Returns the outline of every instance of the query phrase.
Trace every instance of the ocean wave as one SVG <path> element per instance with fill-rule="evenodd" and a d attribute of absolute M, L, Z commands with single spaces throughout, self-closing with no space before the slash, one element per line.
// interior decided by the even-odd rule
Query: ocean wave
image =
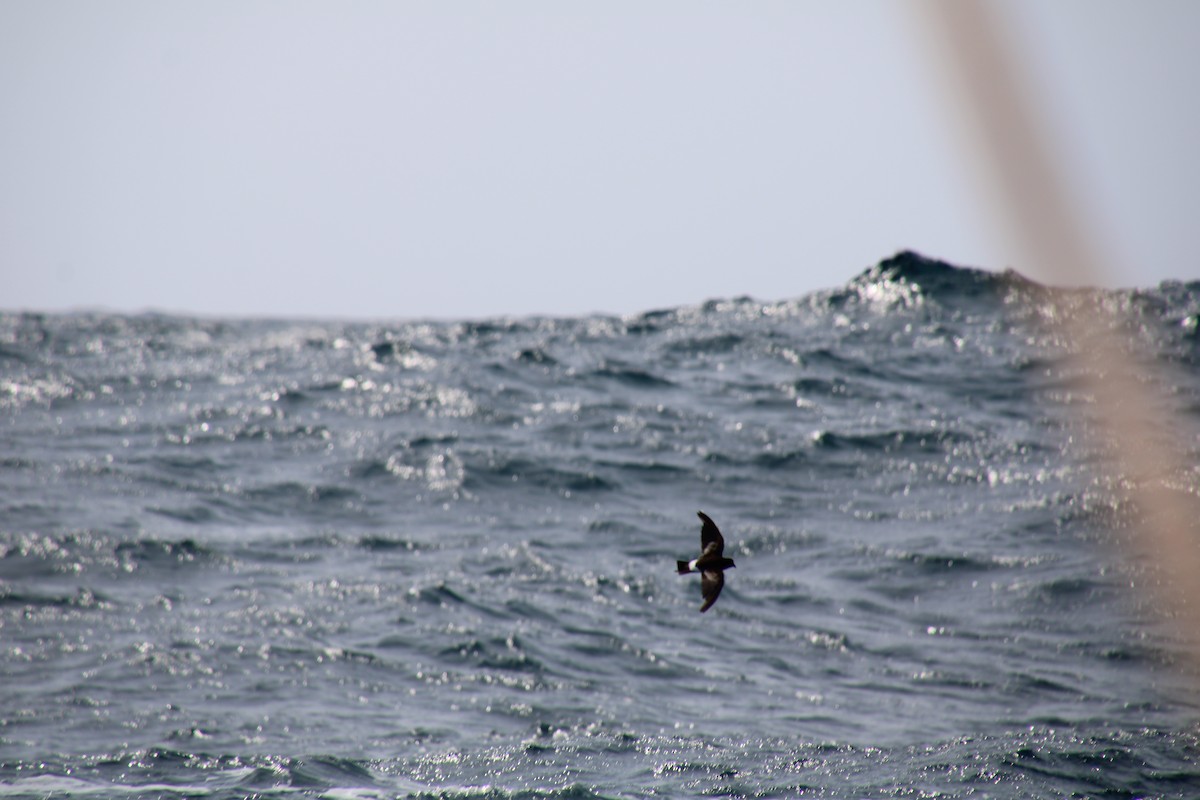
<path fill-rule="evenodd" d="M 0 405 L 7 413 L 0 469 L 0 682 L 0 795 L 146 796 L 830 796 L 1107 794 L 1190 797 L 1196 748 L 1181 644 L 1142 589 L 1158 579 L 1148 560 L 1120 551 L 1130 516 L 1118 477 L 1102 478 L 1086 372 L 1052 322 L 1067 308 L 1111 316 L 1111 334 L 1154 371 L 1148 385 L 1177 416 L 1159 433 L 1197 456 L 1200 283 L 1129 291 L 1060 290 L 902 253 L 833 290 L 773 302 L 737 297 L 631 315 L 437 322 L 211 321 L 164 315 L 0 315 Z M 675 561 L 699 553 L 698 507 L 713 515 L 735 560 L 717 606 L 699 615 L 699 579 L 676 575 Z M 1187 469 L 1160 476 L 1172 487 L 1192 491 Z"/>
<path fill-rule="evenodd" d="M 413 731 L 430 751 L 415 758 L 360 759 L 330 756 L 225 755 L 161 748 L 107 754 L 84 760 L 48 757 L 40 763 L 0 765 L 6 797 L 101 795 L 112 797 L 200 797 L 213 800 L 246 796 L 247 791 L 263 797 L 330 796 L 513 800 L 575 800 L 680 793 L 785 797 L 806 795 L 900 797 L 923 785 L 949 797 L 972 797 L 983 784 L 991 796 L 1017 798 L 1051 789 L 1070 794 L 1084 787 L 1092 794 L 1189 798 L 1197 779 L 1186 763 L 1197 750 L 1197 737 L 1153 729 L 1124 730 L 1101 723 L 1087 733 L 1056 725 L 1036 725 L 1010 734 L 951 738 L 928 745 L 905 748 L 859 747 L 831 742 L 802 743 L 751 734 L 742 738 L 688 736 L 685 731 L 644 736 L 594 723 L 575 727 L 544 726 L 523 742 L 497 742 L 469 752 L 438 744 L 437 732 Z"/>

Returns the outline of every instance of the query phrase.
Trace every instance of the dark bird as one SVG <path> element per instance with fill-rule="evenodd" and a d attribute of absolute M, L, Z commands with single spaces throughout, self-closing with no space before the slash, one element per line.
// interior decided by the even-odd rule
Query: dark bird
<path fill-rule="evenodd" d="M 704 512 L 696 512 L 702 521 L 701 540 L 701 555 L 692 561 L 677 560 L 678 573 L 682 575 L 697 571 L 701 573 L 701 586 L 704 602 L 699 610 L 704 613 L 715 603 L 724 585 L 723 570 L 736 566 L 733 560 L 723 556 L 724 540 L 715 523 Z"/>

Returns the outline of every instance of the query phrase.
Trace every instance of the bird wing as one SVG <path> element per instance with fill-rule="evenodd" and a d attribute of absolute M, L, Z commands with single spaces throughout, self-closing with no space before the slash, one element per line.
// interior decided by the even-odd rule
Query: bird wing
<path fill-rule="evenodd" d="M 724 543 L 723 538 L 718 528 L 711 518 L 702 512 L 696 512 L 703 523 L 701 533 L 702 557 L 710 555 L 719 557 L 723 552 Z"/>
<path fill-rule="evenodd" d="M 707 611 L 716 601 L 724 586 L 724 578 L 722 570 L 707 570 L 702 572 L 701 577 L 701 586 L 704 602 L 700 609 L 701 613 Z"/>

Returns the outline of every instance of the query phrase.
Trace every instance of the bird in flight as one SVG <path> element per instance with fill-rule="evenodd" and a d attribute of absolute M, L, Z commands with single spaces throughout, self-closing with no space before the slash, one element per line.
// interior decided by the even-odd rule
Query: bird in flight
<path fill-rule="evenodd" d="M 677 570 L 680 575 L 688 574 L 694 571 L 701 572 L 701 587 L 704 601 L 699 610 L 704 613 L 715 603 L 724 585 L 723 570 L 736 566 L 733 560 L 723 556 L 724 540 L 715 523 L 704 512 L 696 512 L 703 523 L 701 533 L 701 553 L 699 557 L 690 561 L 677 560 Z"/>

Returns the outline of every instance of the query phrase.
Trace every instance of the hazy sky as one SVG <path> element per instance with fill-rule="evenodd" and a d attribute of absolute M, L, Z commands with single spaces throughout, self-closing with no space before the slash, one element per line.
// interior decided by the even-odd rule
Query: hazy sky
<path fill-rule="evenodd" d="M 919 14 L 902 2 L 749 2 L 578 0 L 324 2 L 245 0 L 209 2 L 4 0 L 0 2 L 0 308 L 56 310 L 82 307 L 246 315 L 393 318 L 628 312 L 743 294 L 774 300 L 836 285 L 899 249 L 910 248 L 960 264 L 1030 273 L 985 211 Z M 1055 129 L 1063 165 L 1121 270 L 1108 283 L 1148 286 L 1166 278 L 1200 279 L 1200 3 L 1183 0 L 1026 0 L 1002 4 L 1017 55 Z"/>

